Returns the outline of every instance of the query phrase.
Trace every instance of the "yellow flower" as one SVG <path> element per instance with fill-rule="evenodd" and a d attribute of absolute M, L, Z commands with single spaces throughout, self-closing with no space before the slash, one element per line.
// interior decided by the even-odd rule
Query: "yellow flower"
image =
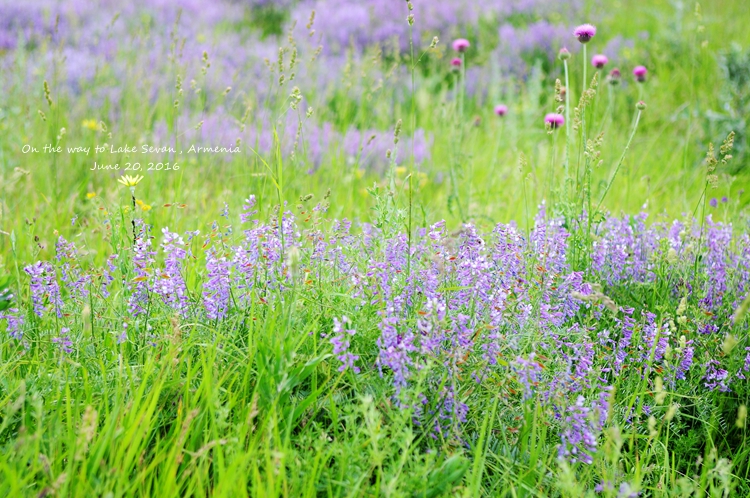
<path fill-rule="evenodd" d="M 405 174 L 407 170 L 407 168 L 402 166 L 399 166 L 395 168 L 396 174 L 400 176 L 401 175 Z"/>
<path fill-rule="evenodd" d="M 136 200 L 136 203 L 144 212 L 149 211 L 152 207 L 149 205 L 140 200 Z"/>
<path fill-rule="evenodd" d="M 94 130 L 94 131 L 99 130 L 99 126 L 95 119 L 86 119 L 82 121 L 82 127 L 87 129 Z"/>
<path fill-rule="evenodd" d="M 128 175 L 124 175 L 117 181 L 127 187 L 130 187 L 132 190 L 144 177 L 141 175 L 136 175 L 132 176 Z"/>
<path fill-rule="evenodd" d="M 95 197 L 96 197 L 97 194 L 94 192 L 88 192 L 86 195 L 87 199 L 91 199 Z"/>

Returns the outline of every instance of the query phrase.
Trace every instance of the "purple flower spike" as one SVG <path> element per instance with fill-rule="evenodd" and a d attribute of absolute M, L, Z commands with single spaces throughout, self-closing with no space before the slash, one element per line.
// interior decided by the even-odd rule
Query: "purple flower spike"
<path fill-rule="evenodd" d="M 508 111 L 508 107 L 505 105 L 500 104 L 502 105 L 497 105 L 494 109 L 495 114 L 501 117 L 505 116 L 506 115 Z"/>
<path fill-rule="evenodd" d="M 609 62 L 607 57 L 605 55 L 601 54 L 597 54 L 592 57 L 592 61 L 591 61 L 593 66 L 600 69 L 604 67 Z"/>
<path fill-rule="evenodd" d="M 594 37 L 596 33 L 596 29 L 593 25 L 589 24 L 584 24 L 579 26 L 575 29 L 574 34 L 578 40 L 582 43 L 587 43 Z"/>
<path fill-rule="evenodd" d="M 718 206 L 718 202 L 716 198 L 712 198 L 709 202 L 710 206 L 714 208 L 715 208 Z"/>
<path fill-rule="evenodd" d="M 554 113 L 550 113 L 545 116 L 544 120 L 546 124 L 550 126 L 550 128 L 555 129 L 560 127 L 564 125 L 565 121 L 564 116 L 560 114 Z"/>
<path fill-rule="evenodd" d="M 51 339 L 52 343 L 56 344 L 60 350 L 64 353 L 69 353 L 73 352 L 73 344 L 69 337 L 69 328 L 63 327 L 60 332 L 60 336 Z"/>
<path fill-rule="evenodd" d="M 646 76 L 648 72 L 647 68 L 645 66 L 639 65 L 641 66 L 636 66 L 633 71 L 633 73 L 635 77 L 638 82 L 644 82 L 646 78 Z"/>
<path fill-rule="evenodd" d="M 452 46 L 453 49 L 458 52 L 464 52 L 470 47 L 470 43 L 467 39 L 460 38 L 453 41 Z"/>

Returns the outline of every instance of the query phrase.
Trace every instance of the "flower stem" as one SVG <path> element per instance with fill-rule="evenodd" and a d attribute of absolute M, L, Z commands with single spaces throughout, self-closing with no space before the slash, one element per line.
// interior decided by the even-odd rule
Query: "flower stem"
<path fill-rule="evenodd" d="M 135 215 L 136 217 L 136 199 L 134 194 L 134 190 L 133 190 L 131 195 L 132 201 L 132 206 L 133 210 L 131 224 L 132 222 L 133 242 L 134 247 L 137 241 L 136 230 Z"/>
<path fill-rule="evenodd" d="M 616 167 L 610 180 L 603 194 L 602 195 L 595 211 L 598 212 L 606 196 L 610 189 L 621 166 L 624 160 L 626 154 L 630 146 L 636 132 L 637 127 L 639 122 L 642 110 L 641 112 L 640 108 L 637 113 L 636 117 L 630 136 Z"/>
<path fill-rule="evenodd" d="M 567 184 L 569 177 L 570 147 L 570 97 L 569 74 L 567 60 L 563 60 L 565 76 L 565 116 L 566 138 L 566 152 L 564 165 L 565 165 L 565 192 L 567 195 Z"/>

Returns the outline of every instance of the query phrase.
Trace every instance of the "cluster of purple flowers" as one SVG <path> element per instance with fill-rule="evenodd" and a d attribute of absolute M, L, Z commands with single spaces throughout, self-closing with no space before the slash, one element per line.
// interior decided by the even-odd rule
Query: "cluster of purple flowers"
<path fill-rule="evenodd" d="M 513 224 L 499 224 L 491 233 L 483 234 L 470 224 L 451 234 L 443 221 L 415 232 L 412 237 L 367 224 L 359 225 L 359 234 L 352 233 L 352 223 L 341 219 L 325 230 L 318 221 L 327 208 L 323 201 L 309 210 L 302 222 L 289 211 L 278 212 L 267 225 L 256 219 L 255 198 L 250 195 L 239 216 L 244 231 L 217 226 L 198 251 L 195 246 L 197 231 L 180 236 L 165 229 L 159 251 L 151 251 L 150 227 L 139 220 L 129 262 L 114 256 L 106 260 L 105 272 L 87 271 L 77 265 L 74 248 L 60 238 L 56 264 L 42 261 L 24 267 L 29 278 L 30 308 L 39 320 L 47 320 L 51 306 L 67 328 L 54 339 L 61 350 L 72 353 L 77 347 L 67 317 L 81 313 L 80 282 L 88 281 L 97 301 L 117 290 L 128 303 L 131 315 L 124 326 L 122 342 L 144 333 L 153 344 L 160 341 L 152 325 L 163 319 L 203 320 L 215 326 L 255 306 L 265 306 L 310 294 L 311 301 L 318 300 L 316 285 L 350 297 L 352 312 L 372 318 L 375 337 L 364 334 L 355 342 L 350 318 L 333 316 L 334 327 L 328 338 L 340 371 L 373 372 L 392 382 L 395 402 L 408 404 L 416 398 L 420 421 L 430 420 L 436 435 L 457 435 L 470 407 L 466 393 L 486 378 L 508 378 L 508 396 L 517 396 L 512 386 L 520 384 L 519 403 L 542 403 L 556 413 L 561 436 L 560 456 L 572 462 L 590 463 L 600 434 L 609 416 L 608 387 L 632 379 L 661 377 L 671 389 L 691 389 L 696 385 L 723 392 L 738 389 L 750 367 L 750 349 L 738 346 L 736 362 L 722 352 L 717 338 L 750 288 L 750 274 L 747 270 L 750 236 L 734 237 L 731 225 L 693 220 L 647 224 L 646 212 L 628 218 L 608 217 L 595 226 L 590 262 L 585 272 L 575 271 L 569 258 L 569 233 L 563 220 L 548 216 L 543 203 L 528 235 Z M 614 303 L 628 293 L 657 282 L 667 289 L 676 311 L 644 307 L 644 301 Z M 20 303 L 2 315 L 11 336 L 20 339 L 26 331 Z M 197 282 L 188 283 L 186 273 L 201 275 Z M 416 396 L 412 391 L 418 384 L 426 388 Z M 228 208 L 222 215 L 231 224 L 232 215 Z"/>
<path fill-rule="evenodd" d="M 350 345 L 350 341 L 348 337 L 354 336 L 356 332 L 354 329 L 347 329 L 346 326 L 352 326 L 349 317 L 343 316 L 340 321 L 337 317 L 332 318 L 334 323 L 332 333 L 330 337 L 330 342 L 333 347 L 333 353 L 341 363 L 339 370 L 342 372 L 350 368 L 355 373 L 359 373 L 360 369 L 354 364 L 360 357 L 349 352 Z"/>
<path fill-rule="evenodd" d="M 54 308 L 57 316 L 62 317 L 63 302 L 59 285 L 56 274 L 56 268 L 49 262 L 39 261 L 24 268 L 25 273 L 30 276 L 30 290 L 33 309 L 34 313 L 39 317 L 43 317 L 51 304 Z"/>

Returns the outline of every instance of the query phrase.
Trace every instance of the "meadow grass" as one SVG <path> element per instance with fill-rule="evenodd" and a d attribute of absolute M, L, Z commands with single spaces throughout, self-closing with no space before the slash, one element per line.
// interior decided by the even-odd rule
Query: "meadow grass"
<path fill-rule="evenodd" d="M 109 21 L 126 25 L 131 45 L 118 44 L 90 78 L 72 79 L 65 44 L 53 33 L 5 53 L 0 102 L 1 213 L 0 490 L 24 496 L 748 496 L 750 463 L 746 434 L 750 353 L 746 317 L 750 267 L 745 107 L 750 96 L 741 47 L 750 46 L 742 0 L 705 3 L 616 1 L 584 3 L 573 25 L 595 19 L 598 31 L 584 60 L 570 29 L 568 83 L 558 58 L 527 56 L 528 70 L 519 75 L 492 62 L 498 22 L 485 21 L 466 28 L 472 47 L 455 55 L 447 38 L 433 44 L 343 50 L 338 60 L 284 25 L 291 14 L 265 6 L 216 24 L 207 38 L 245 37 L 277 54 L 250 83 L 209 50 L 181 59 L 181 23 L 165 27 L 147 14 Z M 237 146 L 239 154 L 43 153 L 44 144 L 91 147 L 109 145 Z M 587 61 L 612 32 L 634 41 L 616 54 L 623 82 L 614 86 Z M 361 152 L 377 132 L 371 156 L 352 154 L 342 137 L 356 129 Z M 90 171 L 94 163 L 139 163 L 142 169 Z M 566 125 L 545 129 L 544 115 L 561 109 Z M 630 71 L 640 63 L 649 69 L 645 83 L 634 82 Z M 149 162 L 173 165 L 171 170 L 144 172 Z M 164 56 L 155 68 L 148 56 L 153 47 Z M 124 173 L 145 177 L 120 186 Z M 498 103 L 508 104 L 506 116 L 494 115 Z M 449 60 L 458 54 L 461 69 L 451 70 Z M 407 23 L 407 2 L 396 15 Z M 588 89 L 586 109 L 575 109 Z M 24 154 L 25 143 L 43 151 Z M 97 38 L 106 45 L 108 27 Z"/>

